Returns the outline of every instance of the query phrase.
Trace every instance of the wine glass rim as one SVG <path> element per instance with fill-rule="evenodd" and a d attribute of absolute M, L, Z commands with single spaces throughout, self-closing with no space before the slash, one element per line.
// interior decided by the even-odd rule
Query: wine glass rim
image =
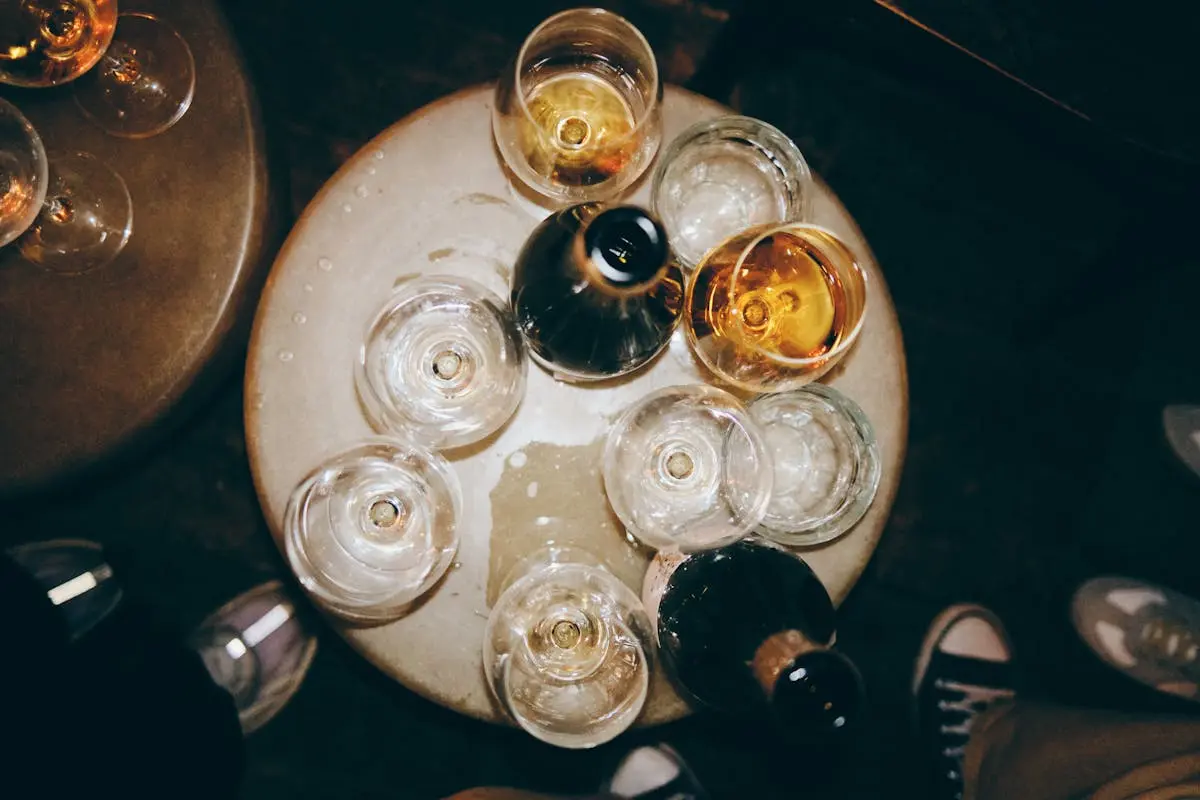
<path fill-rule="evenodd" d="M 40 135 L 35 127 L 16 105 L 0 96 L 0 113 L 8 114 L 22 128 L 26 135 L 36 162 L 37 180 L 36 193 L 24 217 L 20 218 L 14 227 L 15 232 L 6 240 L 0 240 L 0 247 L 13 241 L 30 228 L 43 210 L 49 186 L 49 157 Z"/>
<path fill-rule="evenodd" d="M 781 232 L 800 230 L 817 231 L 828 236 L 841 245 L 849 256 L 852 270 L 858 274 L 863 284 L 863 296 L 862 309 L 853 327 L 835 347 L 819 356 L 798 358 L 785 356 L 747 341 L 745 346 L 767 357 L 772 362 L 792 367 L 802 368 L 824 364 L 836 359 L 848 350 L 856 342 L 865 321 L 868 299 L 866 290 L 869 283 L 869 276 L 850 247 L 833 231 L 823 226 L 803 221 L 788 221 L 766 225 L 741 249 L 732 271 L 727 292 L 727 301 L 732 306 L 735 300 L 738 277 L 743 270 L 744 260 L 753 249 L 766 238 Z"/>
<path fill-rule="evenodd" d="M 637 137 L 654 116 L 653 112 L 658 103 L 659 94 L 661 90 L 659 70 L 654 51 L 640 29 L 622 15 L 600 7 L 580 7 L 557 12 L 539 23 L 524 39 L 512 66 L 514 92 L 524 119 L 543 135 L 527 105 L 521 81 L 522 68 L 527 52 L 535 38 L 551 25 L 571 16 L 584 16 L 611 20 L 615 25 L 625 27 L 648 57 L 651 75 L 650 102 L 638 117 L 632 130 L 615 141 L 625 141 Z"/>

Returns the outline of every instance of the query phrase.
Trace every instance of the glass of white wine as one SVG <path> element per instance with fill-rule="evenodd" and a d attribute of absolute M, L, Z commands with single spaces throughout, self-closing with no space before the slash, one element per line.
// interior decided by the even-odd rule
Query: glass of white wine
<path fill-rule="evenodd" d="M 829 230 L 810 224 L 788 223 L 757 226 L 730 237 L 709 252 L 693 274 L 684 296 L 687 338 L 698 358 L 718 377 L 739 388 L 758 393 L 789 391 L 815 380 L 835 366 L 856 342 L 865 318 L 868 278 L 850 247 Z"/>
<path fill-rule="evenodd" d="M 24 258 L 52 273 L 77 274 L 96 269 L 112 261 L 123 249 L 132 230 L 132 202 L 122 177 L 97 159 L 84 153 L 66 154 L 49 159 L 35 129 L 16 107 L 0 98 L 0 246 L 14 242 Z"/>
<path fill-rule="evenodd" d="M 486 627 L 483 658 L 488 684 L 497 700 L 519 726 L 538 739 L 560 747 L 578 749 L 595 747 L 614 738 L 633 724 L 644 704 L 649 690 L 650 625 L 638 596 L 585 550 L 552 547 L 538 551 L 517 565 L 492 611 Z"/>
<path fill-rule="evenodd" d="M 493 111 L 493 134 L 500 153 L 517 185 L 527 187 L 555 207 L 614 198 L 631 185 L 648 168 L 660 145 L 662 87 L 654 54 L 642 33 L 626 19 L 604 9 L 582 8 L 562 12 L 543 21 L 525 40 L 512 66 L 498 80 Z"/>

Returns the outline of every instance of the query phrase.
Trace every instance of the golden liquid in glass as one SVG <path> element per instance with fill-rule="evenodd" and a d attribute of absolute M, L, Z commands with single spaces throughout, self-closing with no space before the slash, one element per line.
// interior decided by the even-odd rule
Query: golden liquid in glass
<path fill-rule="evenodd" d="M 111 43 L 117 19 L 117 4 L 115 0 L 24 0 L 18 7 L 0 18 L 0 83 L 31 87 L 53 86 L 73 80 L 95 66 Z"/>

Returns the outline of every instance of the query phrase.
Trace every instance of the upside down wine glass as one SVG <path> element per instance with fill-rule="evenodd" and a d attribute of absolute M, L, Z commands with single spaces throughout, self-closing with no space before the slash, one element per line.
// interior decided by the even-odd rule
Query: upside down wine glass
<path fill-rule="evenodd" d="M 458 481 L 449 464 L 436 453 L 400 439 L 371 439 L 332 456 L 302 479 L 289 500 L 284 519 L 285 550 L 290 564 L 304 589 L 319 603 L 348 620 L 377 624 L 397 619 L 407 611 L 411 603 L 431 589 L 447 571 L 457 550 L 461 495 Z"/>
<path fill-rule="evenodd" d="M 862 329 L 867 299 L 867 276 L 851 249 L 832 232 L 811 224 L 790 223 L 755 227 L 728 238 L 706 255 L 686 289 L 685 308 L 689 343 L 700 360 L 719 377 L 740 388 L 761 393 L 788 391 L 813 381 L 833 367 L 850 350 Z"/>
<path fill-rule="evenodd" d="M 486 627 L 483 658 L 488 684 L 497 700 L 519 726 L 538 739 L 565 748 L 591 748 L 613 739 L 633 723 L 647 698 L 649 683 L 649 622 L 638 596 L 588 553 L 570 548 L 548 548 L 532 555 L 517 566 L 492 611 Z"/>
<path fill-rule="evenodd" d="M 556 207 L 611 198 L 630 186 L 649 166 L 661 142 L 661 109 L 662 87 L 654 54 L 642 33 L 624 18 L 603 9 L 582 8 L 564 11 L 543 21 L 525 40 L 512 66 L 499 78 L 493 108 L 493 133 L 499 152 L 516 182 L 539 194 Z"/>

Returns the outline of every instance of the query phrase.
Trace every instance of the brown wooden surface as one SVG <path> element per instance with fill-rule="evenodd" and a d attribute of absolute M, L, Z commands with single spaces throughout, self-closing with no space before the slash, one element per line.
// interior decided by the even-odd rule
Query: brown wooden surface
<path fill-rule="evenodd" d="M 179 3 L 132 1 L 121 3 L 121 11 L 142 10 L 157 14 L 184 34 L 193 51 L 197 69 L 196 99 L 182 120 L 162 135 L 138 141 L 109 136 L 81 115 L 69 85 L 50 90 L 3 91 L 36 125 L 49 153 L 88 151 L 114 168 L 126 180 L 134 205 L 133 233 L 124 251 L 108 266 L 80 276 L 61 276 L 45 272 L 21 259 L 12 246 L 0 252 L 0 456 L 0 495 L 39 487 L 90 466 L 155 430 L 213 364 L 247 315 L 261 283 L 264 251 L 273 237 L 263 135 L 257 101 L 231 33 L 218 7 L 208 0 Z"/>

